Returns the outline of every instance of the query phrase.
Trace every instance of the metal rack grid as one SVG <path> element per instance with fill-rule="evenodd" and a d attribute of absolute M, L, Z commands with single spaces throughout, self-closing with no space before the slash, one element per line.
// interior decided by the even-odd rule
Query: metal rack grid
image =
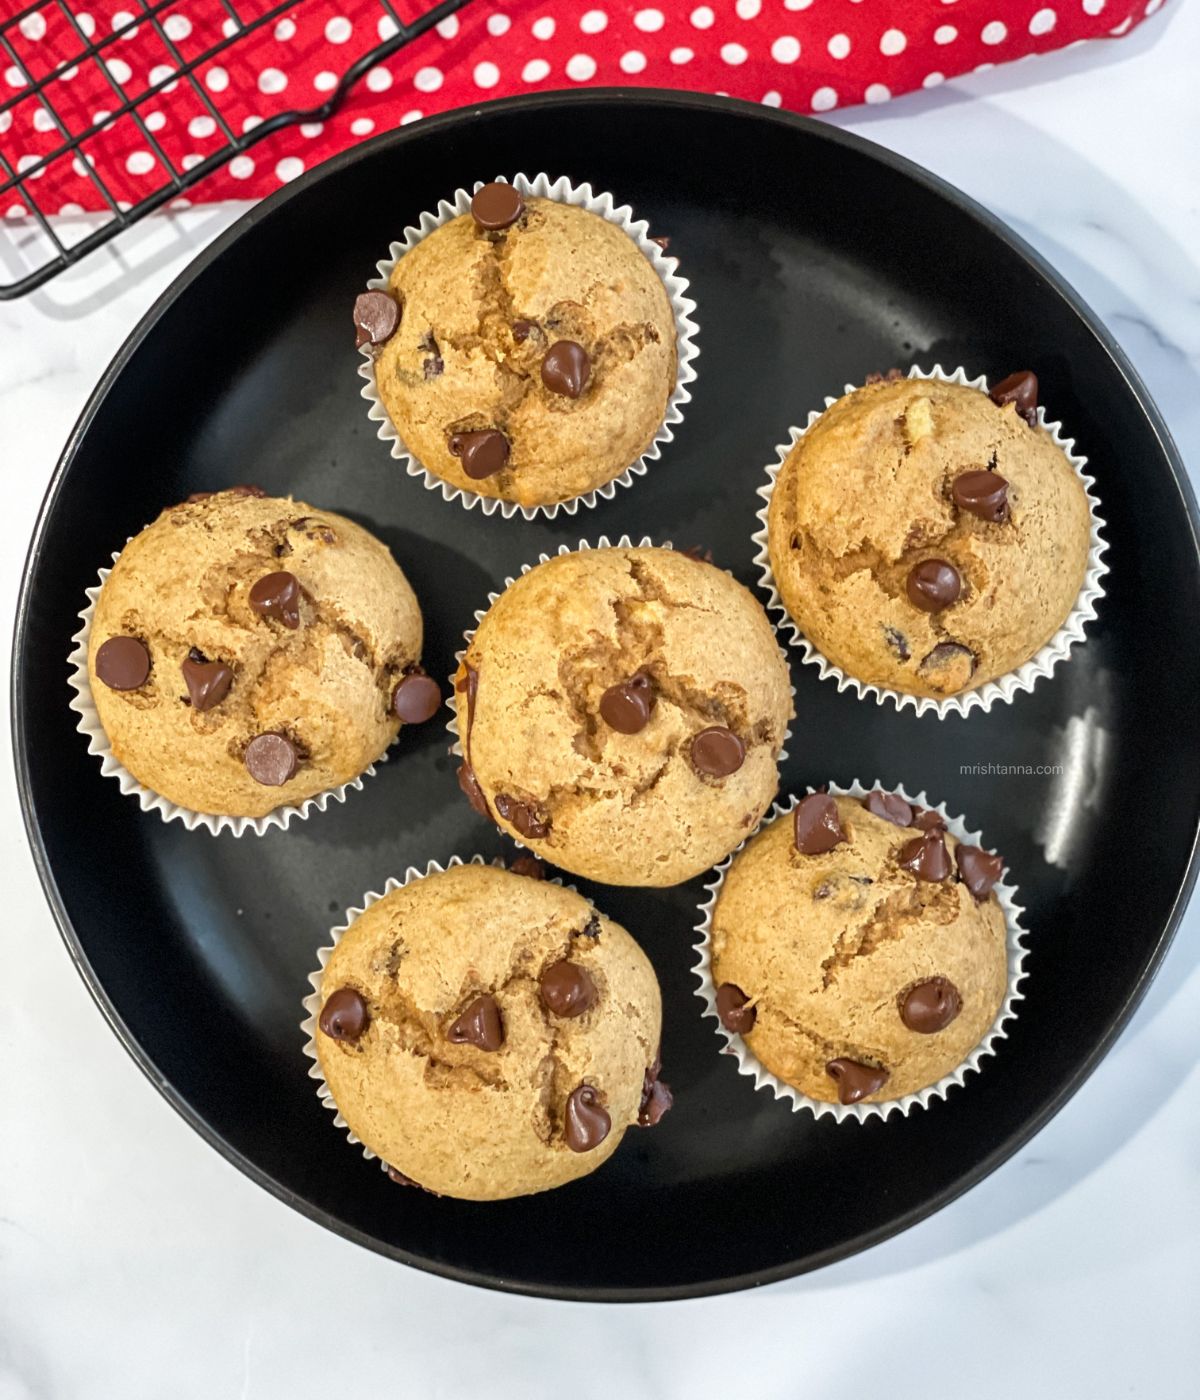
<path fill-rule="evenodd" d="M 243 16 L 249 0 L 212 0 L 213 6 L 225 15 L 226 36 L 186 60 L 161 18 L 179 0 L 131 0 L 138 12 L 102 38 L 90 38 L 68 0 L 34 0 L 0 23 L 0 60 L 15 67 L 25 85 L 0 104 L 0 116 L 34 97 L 46 113 L 61 142 L 18 172 L 0 145 L 0 196 L 16 195 L 40 227 L 49 249 L 45 258 L 28 273 L 0 285 L 0 301 L 26 295 L 106 243 L 156 209 L 187 192 L 208 175 L 281 128 L 326 120 L 335 113 L 352 87 L 369 71 L 470 1 L 445 0 L 406 23 L 391 0 L 379 0 L 381 9 L 396 28 L 393 34 L 349 65 L 327 97 L 316 105 L 276 113 L 248 131 L 236 136 L 220 105 L 197 77 L 197 70 L 228 54 L 260 28 L 304 7 L 305 0 L 261 0 L 257 14 Z M 168 179 L 162 187 L 129 206 L 114 198 L 104 172 L 85 157 L 76 166 L 89 180 L 112 218 L 72 245 L 65 244 L 36 200 L 30 184 L 60 159 L 76 157 L 85 143 L 122 118 L 132 120 Z M 201 103 L 223 138 L 221 147 L 187 170 L 176 169 L 142 116 L 144 106 L 181 81 Z M 171 73 L 131 97 L 105 60 L 106 50 L 147 22 L 172 60 Z M 88 62 L 97 65 L 118 105 L 100 121 L 73 132 L 48 95 L 54 83 Z M 51 10 L 65 19 L 80 46 L 38 78 L 22 56 L 15 37 L 24 19 Z"/>

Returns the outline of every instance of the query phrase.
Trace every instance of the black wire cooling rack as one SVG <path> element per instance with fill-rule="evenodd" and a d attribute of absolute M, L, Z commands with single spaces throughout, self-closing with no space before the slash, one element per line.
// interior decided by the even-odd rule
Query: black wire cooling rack
<path fill-rule="evenodd" d="M 379 0 L 381 11 L 391 20 L 395 32 L 349 65 L 327 97 L 317 105 L 279 112 L 237 136 L 222 108 L 239 95 L 233 89 L 216 98 L 198 79 L 197 70 L 230 53 L 263 26 L 302 10 L 307 0 L 209 0 L 224 16 L 224 37 L 186 58 L 172 38 L 162 15 L 179 0 L 130 0 L 135 12 L 103 37 L 89 37 L 86 15 L 63 0 L 36 0 L 0 22 L 0 61 L 15 68 L 23 83 L 16 94 L 0 102 L 0 123 L 10 110 L 35 99 L 57 139 L 53 147 L 18 170 L 0 142 L 0 200 L 17 197 L 26 207 L 43 234 L 31 269 L 0 285 L 0 300 L 10 300 L 29 293 L 135 224 L 146 215 L 188 191 L 212 172 L 282 128 L 326 120 L 337 110 L 352 87 L 368 71 L 471 1 L 445 0 L 415 18 L 403 19 L 391 0 Z M 169 88 L 183 82 L 215 124 L 223 143 L 188 170 L 175 168 L 145 120 L 144 108 Z M 166 182 L 141 200 L 128 204 L 113 196 L 103 165 L 81 151 L 90 139 L 120 120 L 131 121 L 164 172 Z M 111 218 L 72 244 L 66 244 L 35 196 L 34 181 L 60 159 L 75 160 L 77 172 L 87 176 Z M 171 59 L 170 73 L 131 97 L 107 60 L 111 47 L 147 22 Z M 84 64 L 97 64 L 116 103 L 103 122 L 71 122 L 51 98 L 57 83 Z M 71 40 L 70 52 L 40 76 L 32 68 L 17 38 L 23 21 L 49 13 L 66 22 Z M 31 260 L 26 246 L 20 261 L 27 267 Z"/>

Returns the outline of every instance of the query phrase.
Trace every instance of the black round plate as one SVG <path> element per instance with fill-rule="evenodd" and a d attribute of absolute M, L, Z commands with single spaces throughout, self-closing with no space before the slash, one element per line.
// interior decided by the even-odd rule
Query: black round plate
<path fill-rule="evenodd" d="M 64 937 L 96 999 L 139 1064 L 193 1126 L 254 1179 L 320 1223 L 403 1261 L 474 1283 L 568 1298 L 649 1299 L 716 1292 L 808 1270 L 876 1242 L 936 1210 L 1004 1160 L 1065 1102 L 1112 1042 L 1160 961 L 1191 883 L 1200 796 L 1200 652 L 1190 641 L 1200 609 L 1195 507 L 1164 425 L 1130 367 L 1078 298 L 1008 230 L 960 195 L 896 156 L 824 126 L 758 107 L 674 94 L 598 92 L 515 100 L 426 121 L 344 154 L 254 209 L 189 269 L 146 318 L 106 374 L 65 450 L 32 544 L 14 651 L 15 744 L 30 840 Z M 98 771 L 67 707 L 66 654 L 86 586 L 131 533 L 190 492 L 247 480 L 351 514 L 391 546 L 426 610 L 428 668 L 442 677 L 485 595 L 541 551 L 605 533 L 703 545 L 748 585 L 763 468 L 791 423 L 865 373 L 916 361 L 994 375 L 1035 367 L 1049 413 L 1064 420 L 1093 465 L 1111 544 L 1108 594 L 1084 647 L 1032 694 L 967 719 L 919 718 L 855 699 L 796 663 L 797 717 L 782 786 L 876 778 L 943 798 L 1006 855 L 1028 911 L 1029 975 L 1019 1017 L 994 1059 L 947 1099 L 902 1120 L 839 1125 L 791 1111 L 738 1074 L 694 997 L 692 929 L 702 881 L 663 892 L 580 886 L 643 942 L 661 977 L 666 1009 L 663 1060 L 677 1105 L 657 1130 L 631 1132 L 608 1166 L 560 1191 L 501 1204 L 466 1204 L 396 1187 L 333 1127 L 308 1078 L 298 1025 L 315 950 L 342 909 L 407 866 L 505 847 L 460 797 L 441 727 L 407 729 L 390 762 L 344 805 L 261 839 L 212 838 L 144 814 Z M 664 460 L 612 502 L 549 525 L 469 513 L 404 475 L 366 421 L 350 319 L 351 301 L 401 228 L 457 186 L 504 172 L 547 170 L 611 190 L 669 238 L 698 303 L 702 350 L 694 401 Z M 996 775 L 967 771 L 982 764 L 1061 766 L 1057 774 Z"/>

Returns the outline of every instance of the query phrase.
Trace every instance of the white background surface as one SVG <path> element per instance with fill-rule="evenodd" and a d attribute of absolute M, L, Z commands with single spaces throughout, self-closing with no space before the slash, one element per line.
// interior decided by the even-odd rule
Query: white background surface
<path fill-rule="evenodd" d="M 1200 909 L 1193 908 L 1151 993 L 1114 1052 L 1068 1107 L 1027 1149 L 952 1207 L 888 1244 L 818 1274 L 746 1294 L 691 1303 L 608 1308 L 532 1301 L 473 1290 L 402 1268 L 323 1231 L 255 1187 L 194 1135 L 141 1075 L 96 1012 L 55 931 L 27 853 L 7 751 L 0 790 L 0 877 L 5 893 L 0 994 L 0 1400 L 58 1397 L 273 1397 L 337 1392 L 422 1397 L 733 1397 L 1090 1397 L 1195 1397 L 1200 1366 L 1200 1072 Z M 986 203 L 1048 256 L 1102 316 L 1147 381 L 1193 470 L 1200 464 L 1200 129 L 1200 3 L 1177 1 L 1130 39 L 1022 63 L 875 108 L 839 114 L 837 122 L 916 159 Z M 127 274 L 105 253 L 30 299 L 0 307 L 0 420 L 6 516 L 0 552 L 0 602 L 6 648 L 27 539 L 55 459 L 95 380 L 138 318 L 198 250 L 240 211 L 210 208 L 145 227 L 126 242 Z"/>

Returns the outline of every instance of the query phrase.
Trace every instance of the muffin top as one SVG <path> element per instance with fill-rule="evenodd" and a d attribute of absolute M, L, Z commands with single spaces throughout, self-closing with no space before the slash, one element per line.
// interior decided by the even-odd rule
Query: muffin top
<path fill-rule="evenodd" d="M 938 814 L 914 808 L 895 795 L 874 793 L 863 802 L 815 793 L 766 827 L 735 857 L 719 893 L 711 921 L 712 972 L 721 1020 L 773 1074 L 815 1100 L 848 1102 L 892 1100 L 933 1084 L 958 1066 L 989 1030 L 1004 999 L 1008 978 L 1005 918 L 992 889 L 1003 862 L 976 847 L 964 847 L 946 831 Z"/>
<path fill-rule="evenodd" d="M 769 559 L 783 603 L 803 633 L 830 661 L 861 681 L 920 696 L 943 697 L 973 688 L 1017 668 L 1035 654 L 1065 622 L 1083 583 L 1089 551 L 1090 517 L 1085 490 L 1070 462 L 1048 433 L 1019 416 L 1031 399 L 999 405 L 981 390 L 934 380 L 901 379 L 868 384 L 834 403 L 796 443 L 780 470 L 769 507 Z"/>
<path fill-rule="evenodd" d="M 351 520 L 294 500 L 267 497 L 253 487 L 197 496 L 164 512 L 125 547 L 101 589 L 90 630 L 88 664 L 92 696 L 115 755 L 140 783 L 181 806 L 205 813 L 257 817 L 353 779 L 384 752 L 400 728 L 392 694 L 403 693 L 402 710 L 411 717 L 441 702 L 435 691 L 414 707 L 412 691 L 432 689 L 432 681 L 410 676 L 421 655 L 422 619 L 415 596 L 386 547 Z"/>
<path fill-rule="evenodd" d="M 751 830 L 777 791 L 776 765 L 792 708 L 788 669 L 765 614 L 749 592 L 723 570 L 669 549 L 619 546 L 559 555 L 515 581 L 495 602 L 475 632 L 455 682 L 458 725 L 466 760 L 459 778 L 475 806 L 540 855 L 575 873 L 612 884 L 662 886 L 680 883 L 722 859 Z"/>
<path fill-rule="evenodd" d="M 655 1090 L 661 1021 L 660 993 L 652 967 L 631 936 L 571 890 L 492 867 L 466 864 L 417 880 L 385 896 L 354 921 L 330 956 L 322 980 L 315 1048 L 332 1097 L 351 1130 L 399 1176 L 439 1194 L 477 1200 L 501 1199 L 550 1189 L 593 1171 L 614 1152 L 628 1126 L 656 1121 L 670 1101 L 664 1085 Z"/>
<path fill-rule="evenodd" d="M 516 221 L 500 228 L 483 228 L 471 213 L 439 227 L 398 261 L 390 278 L 391 293 L 403 309 L 397 329 L 378 347 L 374 374 L 380 396 L 405 445 L 428 470 L 466 490 L 530 506 L 567 500 L 616 478 L 648 448 L 663 420 L 676 378 L 676 336 L 670 299 L 655 269 L 623 229 L 578 206 L 533 197 L 524 199 Z"/>

